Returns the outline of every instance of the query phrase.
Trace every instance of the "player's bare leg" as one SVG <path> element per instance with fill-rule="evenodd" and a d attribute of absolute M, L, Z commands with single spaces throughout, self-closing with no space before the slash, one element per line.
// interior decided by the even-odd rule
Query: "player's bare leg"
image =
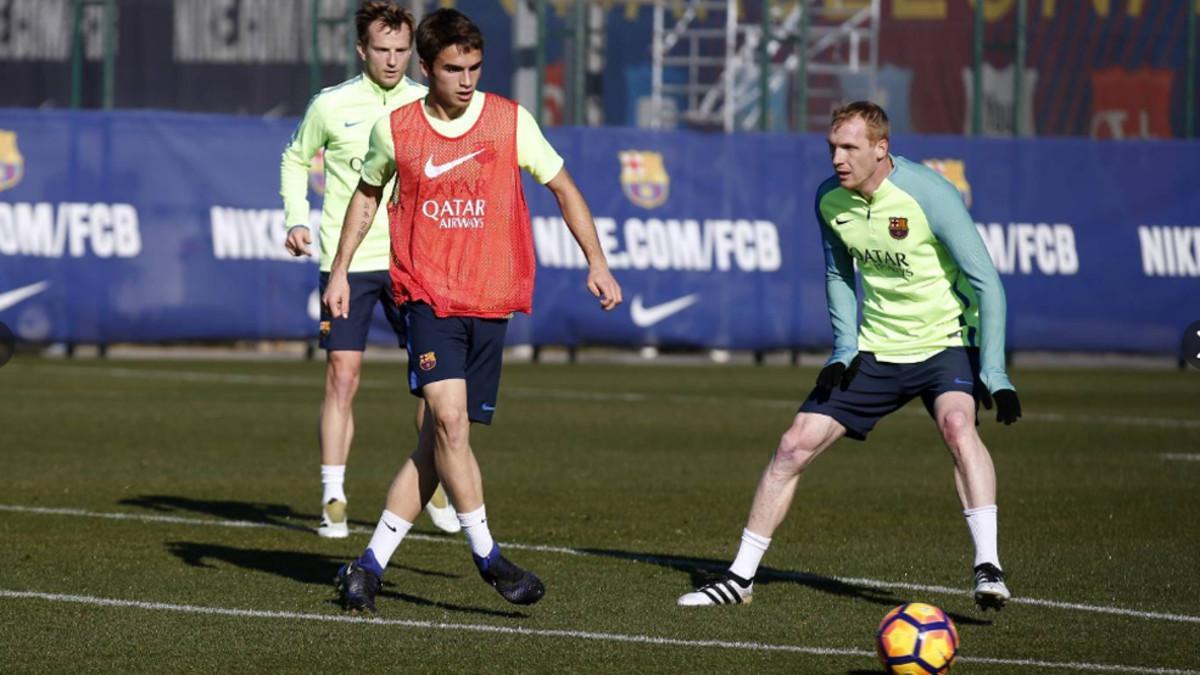
<path fill-rule="evenodd" d="M 748 520 L 747 529 L 761 536 L 769 538 L 781 523 L 789 510 L 800 478 L 805 469 L 817 456 L 845 434 L 845 428 L 833 418 L 817 413 L 798 413 L 789 429 L 784 433 L 775 452 L 760 478 Z"/>
<path fill-rule="evenodd" d="M 726 578 L 705 585 L 680 597 L 677 602 L 680 606 L 708 606 L 724 604 L 744 604 L 752 601 L 753 579 L 774 533 L 788 512 L 801 476 L 813 459 L 845 434 L 845 428 L 830 416 L 814 413 L 798 413 L 780 441 L 758 484 L 746 527 L 743 532 L 737 556 L 726 573 Z"/>
<path fill-rule="evenodd" d="M 975 424 L 976 406 L 974 398 L 965 392 L 945 392 L 934 401 L 934 414 L 940 434 L 954 461 L 955 484 L 975 547 L 974 571 L 975 575 L 975 601 L 983 609 L 1001 609 L 1011 595 L 1005 583 L 1005 577 L 998 559 L 996 488 L 995 470 L 990 454 L 979 435 Z"/>
<path fill-rule="evenodd" d="M 432 495 L 425 502 L 425 510 L 436 527 L 447 533 L 458 533 L 461 529 L 461 525 L 458 520 L 456 511 L 448 498 L 442 485 L 438 483 Z M 415 413 L 415 425 L 418 435 L 423 427 L 427 408 L 424 398 L 418 398 Z"/>
<path fill-rule="evenodd" d="M 344 490 L 344 475 L 354 431 L 352 404 L 359 385 L 363 355 L 362 351 L 344 350 L 327 351 L 325 394 L 320 410 L 319 435 L 323 487 L 321 524 L 317 531 L 321 537 L 340 538 L 348 536 L 347 499 Z"/>
<path fill-rule="evenodd" d="M 508 601 L 518 604 L 531 604 L 540 600 L 545 591 L 544 585 L 534 574 L 519 567 L 501 555 L 500 548 L 491 535 L 484 504 L 481 474 L 470 444 L 470 426 L 466 380 L 461 379 L 447 379 L 424 385 L 423 391 L 428 407 L 426 427 L 432 432 L 435 464 L 439 478 L 458 511 L 458 517 L 482 578 L 491 585 Z"/>

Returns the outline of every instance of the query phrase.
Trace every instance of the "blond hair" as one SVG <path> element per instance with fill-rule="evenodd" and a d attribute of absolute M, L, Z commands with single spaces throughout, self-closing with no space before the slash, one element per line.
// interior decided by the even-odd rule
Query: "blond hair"
<path fill-rule="evenodd" d="M 886 112 L 878 105 L 869 101 L 855 101 L 834 110 L 831 117 L 830 129 L 832 130 L 857 117 L 863 120 L 867 128 L 868 140 L 872 143 L 877 143 L 881 140 L 889 138 L 890 127 Z"/>

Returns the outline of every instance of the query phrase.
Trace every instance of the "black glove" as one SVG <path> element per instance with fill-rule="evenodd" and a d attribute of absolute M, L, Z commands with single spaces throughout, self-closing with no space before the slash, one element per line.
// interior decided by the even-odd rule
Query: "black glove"
<path fill-rule="evenodd" d="M 1011 389 L 1001 389 L 989 395 L 985 389 L 980 387 L 977 392 L 977 397 L 985 409 L 992 410 L 992 400 L 994 396 L 997 411 L 996 420 L 1006 425 L 1014 423 L 1022 416 L 1020 403 L 1016 392 Z"/>
<path fill-rule="evenodd" d="M 836 362 L 826 366 L 819 373 L 816 382 L 816 387 L 822 399 L 827 399 L 835 386 L 845 391 L 857 373 L 861 363 L 861 356 L 856 355 L 848 367 L 840 362 Z"/>
<path fill-rule="evenodd" d="M 996 403 L 997 411 L 996 420 L 1006 425 L 1009 425 L 1017 421 L 1022 416 L 1020 403 L 1016 392 L 1011 389 L 999 389 L 993 395 Z"/>

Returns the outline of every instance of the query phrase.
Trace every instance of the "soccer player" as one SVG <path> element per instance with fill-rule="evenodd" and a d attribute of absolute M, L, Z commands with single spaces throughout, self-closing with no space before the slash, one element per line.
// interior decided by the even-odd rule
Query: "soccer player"
<path fill-rule="evenodd" d="M 975 600 L 980 607 L 1000 609 L 1010 596 L 997 553 L 996 479 L 992 460 L 977 431 L 977 403 L 991 410 L 994 396 L 998 421 L 1010 425 L 1022 415 L 1018 398 L 1004 366 L 1006 297 L 997 273 L 957 190 L 933 170 L 890 153 L 889 126 L 884 110 L 871 102 L 854 102 L 834 112 L 827 141 L 835 173 L 818 188 L 815 205 L 825 253 L 828 307 L 834 334 L 834 350 L 760 478 L 738 552 L 723 578 L 679 597 L 679 606 L 700 606 L 749 603 L 752 597 L 754 577 L 775 531 L 787 513 L 801 475 L 814 458 L 843 436 L 864 441 L 877 421 L 919 396 L 934 421 L 953 459 L 955 484 L 974 545 Z M 863 288 L 862 323 L 858 325 L 854 267 L 857 262 Z"/>
<path fill-rule="evenodd" d="M 308 176 L 311 158 L 323 147 L 326 190 L 321 221 L 320 251 L 321 291 L 326 286 L 341 222 L 365 154 L 373 121 L 394 109 L 424 96 L 427 89 L 404 76 L 411 53 L 414 20 L 406 9 L 388 2 L 366 0 L 356 12 L 357 51 L 363 62 L 363 74 L 320 92 L 312 101 L 282 156 L 280 182 L 287 223 L 291 224 L 284 245 L 293 256 L 312 255 L 309 229 Z M 392 298 L 389 265 L 389 241 L 385 227 L 380 227 L 366 240 L 348 275 L 356 311 L 347 317 L 335 317 L 323 310 L 320 323 L 320 346 L 327 350 L 325 396 L 320 410 L 319 439 L 321 456 L 322 520 L 317 532 L 321 537 L 340 538 L 349 536 L 344 479 L 354 428 L 352 404 L 358 386 L 369 327 L 376 302 L 381 302 L 401 345 L 405 343 L 403 319 Z M 436 526 L 447 532 L 460 531 L 456 515 L 439 486 L 426 509 Z M 418 429 L 424 412 L 418 404 L 417 417 Z"/>
<path fill-rule="evenodd" d="M 532 116 L 515 102 L 478 91 L 485 40 L 477 26 L 455 9 L 439 9 L 422 20 L 416 31 L 417 52 L 430 88 L 425 100 L 402 107 L 376 122 L 356 193 L 352 196 L 323 300 L 335 316 L 347 316 L 354 306 L 346 273 L 360 243 L 369 234 L 387 182 L 396 175 L 387 204 L 391 234 L 393 285 L 408 318 L 409 388 L 427 404 L 418 446 L 393 479 L 377 528 L 362 556 L 339 569 L 336 585 L 346 609 L 375 611 L 375 599 L 386 566 L 440 479 L 452 499 L 480 576 L 511 603 L 533 604 L 545 594 L 539 577 L 507 560 L 492 537 L 486 515 L 480 470 L 470 444 L 470 423 L 490 424 L 496 408 L 505 332 L 512 312 L 531 312 L 536 259 L 519 170 L 523 168 L 555 195 L 564 219 L 588 262 L 587 288 L 607 311 L 621 303 L 621 288 L 610 272 L 587 204 L 559 157 L 543 136 Z"/>

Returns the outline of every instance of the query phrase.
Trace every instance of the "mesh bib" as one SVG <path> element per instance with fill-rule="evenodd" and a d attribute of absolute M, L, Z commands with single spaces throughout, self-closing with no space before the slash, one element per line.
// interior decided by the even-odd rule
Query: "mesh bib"
<path fill-rule="evenodd" d="M 469 131 L 457 139 L 441 135 L 430 126 L 420 101 L 399 108 L 390 115 L 398 179 L 388 204 L 392 254 L 391 274 L 397 301 L 422 301 L 430 305 L 439 317 L 454 316 L 501 318 L 517 311 L 530 313 L 536 267 L 531 228 L 519 173 L 516 145 L 517 105 L 509 100 L 487 93 L 480 118 Z"/>

